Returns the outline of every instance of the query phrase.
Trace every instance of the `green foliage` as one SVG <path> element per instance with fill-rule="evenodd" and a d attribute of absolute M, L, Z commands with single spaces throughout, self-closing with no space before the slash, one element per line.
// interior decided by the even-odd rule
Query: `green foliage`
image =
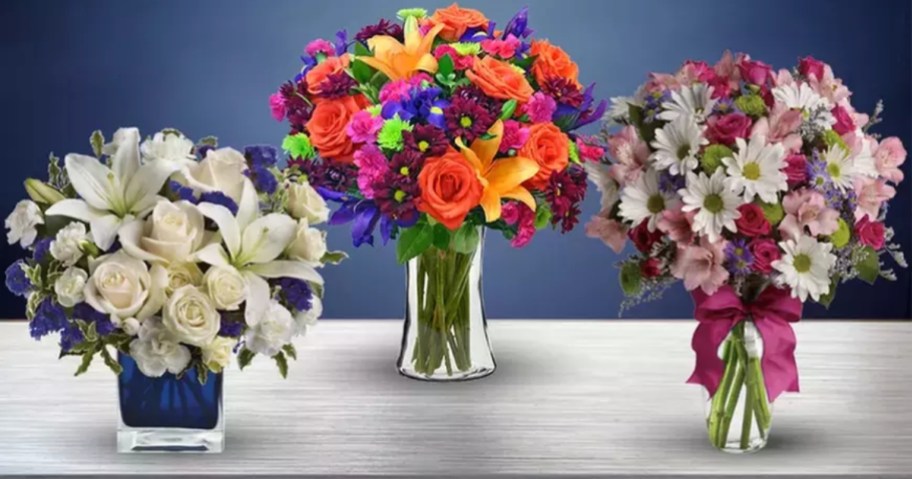
<path fill-rule="evenodd" d="M 355 59 L 351 64 L 351 69 L 352 77 L 360 84 L 365 84 L 369 83 L 373 75 L 373 69 L 361 60 Z"/>
<path fill-rule="evenodd" d="M 841 218 L 837 218 L 837 230 L 828 238 L 835 248 L 841 248 L 847 245 L 851 236 L 851 231 L 849 226 L 845 220 Z"/>
<path fill-rule="evenodd" d="M 847 152 L 850 151 L 848 147 L 843 139 L 836 131 L 832 130 L 826 130 L 823 135 L 822 139 L 827 148 L 831 148 L 838 145 L 842 150 Z"/>
<path fill-rule="evenodd" d="M 877 252 L 868 245 L 857 250 L 854 255 L 855 267 L 859 278 L 872 285 L 880 275 L 880 264 Z"/>
<path fill-rule="evenodd" d="M 515 112 L 518 103 L 515 99 L 511 99 L 504 103 L 501 109 L 500 119 L 506 120 L 512 117 Z"/>
<path fill-rule="evenodd" d="M 839 276 L 834 276 L 831 280 L 830 286 L 827 294 L 820 296 L 818 303 L 822 305 L 826 308 L 830 306 L 835 297 L 837 287 L 839 283 Z"/>
<path fill-rule="evenodd" d="M 286 356 L 283 352 L 280 352 L 273 357 L 276 363 L 280 373 L 283 378 L 287 378 L 288 370 L 288 364 Z"/>
<path fill-rule="evenodd" d="M 294 345 L 289 343 L 282 348 L 285 355 L 293 360 L 297 360 L 297 353 L 296 349 Z"/>
<path fill-rule="evenodd" d="M 90 144 L 94 153 L 97 159 L 98 158 L 102 157 L 103 147 L 105 143 L 105 139 L 103 133 L 99 130 L 95 130 L 90 137 Z"/>
<path fill-rule="evenodd" d="M 438 223 L 433 226 L 433 241 L 432 243 L 434 247 L 441 250 L 445 250 L 449 248 L 450 244 L 451 236 L 451 232 L 442 224 Z"/>
<path fill-rule="evenodd" d="M 637 129 L 640 136 L 646 143 L 652 142 L 655 138 L 655 131 L 661 126 L 661 122 L 657 121 L 646 123 L 643 108 L 637 105 L 629 104 L 629 115 L 631 123 Z"/>
<path fill-rule="evenodd" d="M 579 150 L 577 144 L 572 140 L 568 140 L 568 149 L 569 157 L 570 161 L 577 164 L 581 164 L 580 156 L 579 155 Z"/>
<path fill-rule="evenodd" d="M 215 148 L 218 146 L 218 138 L 210 135 L 200 139 L 197 144 L 197 148 L 204 146 Z"/>
<path fill-rule="evenodd" d="M 432 245 L 434 240 L 434 227 L 425 222 L 420 222 L 410 228 L 402 230 L 396 245 L 397 255 L 397 260 L 400 264 L 404 264 L 410 260 L 420 255 Z"/>
<path fill-rule="evenodd" d="M 372 56 L 371 51 L 361 42 L 355 42 L 353 52 L 356 57 L 361 56 Z"/>
<path fill-rule="evenodd" d="M 547 204 L 542 204 L 537 206 L 535 214 L 534 224 L 535 228 L 539 230 L 544 228 L 550 223 L 553 216 L 553 212 Z"/>
<path fill-rule="evenodd" d="M 476 251 L 480 239 L 480 235 L 477 228 L 466 223 L 460 228 L 454 232 L 451 247 L 452 250 L 463 254 L 470 254 Z"/>
<path fill-rule="evenodd" d="M 718 168 L 722 166 L 722 158 L 733 157 L 733 151 L 727 146 L 719 144 L 713 144 L 706 148 L 700 161 L 702 169 L 709 175 L 712 175 Z"/>
<path fill-rule="evenodd" d="M 638 294 L 642 287 L 642 274 L 639 264 L 635 261 L 631 261 L 624 263 L 619 272 L 619 280 L 622 290 L 626 295 L 631 296 Z"/>
<path fill-rule="evenodd" d="M 343 251 L 327 251 L 321 259 L 321 263 L 325 264 L 338 265 L 344 260 L 348 258 L 348 254 Z"/>
<path fill-rule="evenodd" d="M 767 113 L 767 108 L 763 98 L 755 94 L 750 94 L 746 95 L 742 95 L 735 100 L 735 106 L 743 112 L 751 117 L 758 118 L 763 116 Z"/>
<path fill-rule="evenodd" d="M 238 353 L 237 359 L 239 367 L 242 370 L 248 366 L 252 361 L 255 356 L 255 353 L 246 348 L 242 348 Z"/>

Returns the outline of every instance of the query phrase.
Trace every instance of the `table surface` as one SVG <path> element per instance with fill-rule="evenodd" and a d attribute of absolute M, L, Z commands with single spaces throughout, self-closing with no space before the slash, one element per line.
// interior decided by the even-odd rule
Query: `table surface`
<path fill-rule="evenodd" d="M 782 395 L 776 403 L 769 445 L 757 454 L 734 456 L 711 449 L 705 436 L 701 390 L 684 382 L 694 366 L 690 342 L 693 321 L 491 321 L 490 333 L 498 364 L 495 374 L 485 379 L 455 384 L 424 383 L 399 376 L 395 368 L 401 332 L 399 320 L 326 320 L 299 342 L 299 360 L 291 365 L 288 380 L 281 380 L 272 362 L 259 357 L 247 371 L 228 370 L 225 383 L 226 452 L 219 455 L 157 454 L 116 454 L 116 381 L 99 362 L 85 376 L 73 378 L 77 358 L 57 360 L 54 340 L 30 341 L 24 322 L 0 323 L 0 474 L 392 474 L 455 475 L 478 474 L 640 474 L 644 475 L 865 474 L 903 474 L 912 472 L 912 322 L 806 321 L 796 325 L 802 393 Z"/>

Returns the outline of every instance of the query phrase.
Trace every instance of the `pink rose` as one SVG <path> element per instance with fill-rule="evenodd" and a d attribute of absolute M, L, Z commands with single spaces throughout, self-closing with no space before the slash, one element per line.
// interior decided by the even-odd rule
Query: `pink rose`
<path fill-rule="evenodd" d="M 269 98 L 269 102 L 270 108 L 272 115 L 276 121 L 281 121 L 285 118 L 286 114 L 286 106 L 284 97 L 278 92 L 272 94 Z"/>
<path fill-rule="evenodd" d="M 680 244 L 686 244 L 692 242 L 694 237 L 692 227 L 693 219 L 696 215 L 696 211 L 684 213 L 679 203 L 676 207 L 663 211 L 661 216 L 657 222 L 657 226 L 658 230 L 666 234 L 674 242 Z"/>
<path fill-rule="evenodd" d="M 706 137 L 712 142 L 728 145 L 734 144 L 736 138 L 746 138 L 750 133 L 752 122 L 749 117 L 741 113 L 731 113 L 724 115 L 710 117 L 707 121 Z"/>
<path fill-rule="evenodd" d="M 626 225 L 613 219 L 608 219 L 607 213 L 594 216 L 586 225 L 585 232 L 588 237 L 602 240 L 607 245 L 616 253 L 620 254 L 626 243 L 628 230 Z"/>
<path fill-rule="evenodd" d="M 880 250 L 884 247 L 885 239 L 885 228 L 882 222 L 870 221 L 869 216 L 863 216 L 860 220 L 856 222 L 854 229 L 860 243 L 876 250 Z"/>
<path fill-rule="evenodd" d="M 738 232 L 749 237 L 765 236 L 769 234 L 771 230 L 771 225 L 765 216 L 763 210 L 759 205 L 752 203 L 747 203 L 737 207 L 741 215 L 736 221 L 736 224 Z"/>
<path fill-rule="evenodd" d="M 772 68 L 767 64 L 760 61 L 750 60 L 749 56 L 744 56 L 737 64 L 739 70 L 742 78 L 745 82 L 757 85 L 764 85 L 772 76 Z"/>
<path fill-rule="evenodd" d="M 805 155 L 798 153 L 794 153 L 786 157 L 786 167 L 782 170 L 786 173 L 788 183 L 791 187 L 804 182 L 807 180 L 807 160 Z"/>
<path fill-rule="evenodd" d="M 825 198 L 818 192 L 808 189 L 804 189 L 790 193 L 784 197 L 782 205 L 786 215 L 779 226 L 779 230 L 787 239 L 796 239 L 804 233 L 806 228 L 812 236 L 829 235 L 837 231 L 839 214 L 836 210 L 826 206 Z"/>
<path fill-rule="evenodd" d="M 798 70 L 800 74 L 806 77 L 814 76 L 818 80 L 823 78 L 825 65 L 824 63 L 810 56 L 807 56 L 799 60 Z"/>
<path fill-rule="evenodd" d="M 754 259 L 752 266 L 754 270 L 760 273 L 767 274 L 773 272 L 772 263 L 781 258 L 781 253 L 775 241 L 767 238 L 757 238 L 750 242 L 748 247 Z"/>
<path fill-rule="evenodd" d="M 833 130 L 840 135 L 842 135 L 855 130 L 855 125 L 852 117 L 848 111 L 843 107 L 837 104 L 831 111 L 837 122 L 833 125 Z"/>
<path fill-rule="evenodd" d="M 863 216 L 868 215 L 875 218 L 878 216 L 883 203 L 893 198 L 896 194 L 896 190 L 882 179 L 875 179 L 864 177 L 860 177 L 854 181 L 854 187 L 857 199 L 857 206 L 854 213 L 856 220 L 860 220 Z"/>
<path fill-rule="evenodd" d="M 714 244 L 704 242 L 700 245 L 691 245 L 678 249 L 676 259 L 671 272 L 675 277 L 683 280 L 685 289 L 692 291 L 699 287 L 707 294 L 713 294 L 729 279 L 729 274 L 723 265 L 725 258 L 724 250 L 725 242 L 721 241 Z"/>
<path fill-rule="evenodd" d="M 874 155 L 876 167 L 879 175 L 888 181 L 898 184 L 904 179 L 904 175 L 902 171 L 899 167 L 904 163 L 907 153 L 899 139 L 895 137 L 889 137 L 882 140 L 877 147 Z"/>

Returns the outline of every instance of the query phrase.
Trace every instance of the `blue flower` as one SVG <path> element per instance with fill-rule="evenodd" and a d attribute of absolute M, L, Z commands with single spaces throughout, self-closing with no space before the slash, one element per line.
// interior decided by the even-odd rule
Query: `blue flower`
<path fill-rule="evenodd" d="M 310 287 L 307 282 L 296 278 L 283 277 L 278 279 L 275 283 L 282 289 L 282 294 L 286 302 L 298 311 L 309 311 L 312 307 L 312 292 Z"/>
<path fill-rule="evenodd" d="M 253 145 L 245 147 L 245 156 L 254 167 L 266 167 L 275 166 L 278 161 L 278 156 L 276 148 L 266 145 Z"/>
<path fill-rule="evenodd" d="M 518 38 L 525 38 L 529 36 L 533 33 L 532 29 L 528 28 L 528 7 L 523 7 L 509 20 L 502 33 L 502 38 L 505 39 L 511 34 Z"/>
<path fill-rule="evenodd" d="M 192 189 L 172 180 L 168 182 L 168 188 L 182 200 L 188 201 L 195 204 L 197 202 L 196 198 Z"/>
<path fill-rule="evenodd" d="M 60 347 L 65 352 L 69 352 L 74 347 L 83 341 L 84 337 L 77 324 L 69 322 L 61 332 L 60 337 Z"/>
<path fill-rule="evenodd" d="M 67 318 L 64 309 L 60 305 L 48 297 L 42 301 L 38 307 L 34 318 L 30 321 L 29 326 L 31 336 L 35 339 L 39 339 L 51 333 L 60 331 L 67 326 Z"/>
<path fill-rule="evenodd" d="M 724 249 L 725 255 L 725 264 L 727 269 L 734 275 L 745 275 L 749 274 L 754 260 L 747 243 L 746 239 L 737 239 L 729 242 Z"/>
<path fill-rule="evenodd" d="M 562 103 L 559 103 L 554 115 L 564 130 L 568 131 L 577 129 L 592 123 L 602 118 L 607 108 L 607 102 L 603 99 L 596 107 L 592 107 L 594 101 L 593 94 L 595 83 L 592 83 L 583 91 L 583 100 L 580 106 L 576 107 Z"/>
<path fill-rule="evenodd" d="M 398 115 L 400 119 L 413 123 L 426 122 L 441 128 L 445 127 L 444 110 L 450 103 L 446 100 L 440 97 L 443 91 L 437 87 L 425 88 L 416 87 L 411 90 L 409 98 L 398 102 L 391 101 L 384 104 L 381 110 L 381 116 L 385 119 L 390 119 Z"/>
<path fill-rule="evenodd" d="M 240 321 L 236 321 L 228 319 L 228 315 L 221 313 L 221 317 L 220 328 L 218 334 L 219 336 L 228 337 L 238 337 L 243 333 L 244 323 Z"/>
<path fill-rule="evenodd" d="M 15 295 L 23 297 L 27 296 L 32 286 L 23 269 L 26 265 L 23 260 L 18 260 L 10 265 L 6 270 L 6 275 L 5 284 L 8 290 Z"/>
<path fill-rule="evenodd" d="M 278 182 L 273 173 L 265 167 L 256 167 L 256 166 L 246 171 L 249 177 L 251 175 L 255 188 L 259 191 L 270 195 L 274 194 L 278 186 Z"/>
<path fill-rule="evenodd" d="M 47 256 L 52 239 L 50 238 L 45 238 L 38 241 L 34 244 L 33 259 L 34 261 L 39 262 L 43 261 L 46 256 Z"/>
<path fill-rule="evenodd" d="M 226 207 L 232 214 L 236 215 L 238 211 L 238 205 L 234 200 L 223 193 L 216 191 L 202 193 L 199 200 L 200 203 L 210 203 L 220 205 Z"/>
<path fill-rule="evenodd" d="M 352 223 L 352 243 L 356 247 L 366 244 L 373 246 L 374 242 L 373 233 L 379 223 L 381 236 L 384 245 L 389 241 L 395 221 L 381 214 L 378 206 L 373 200 L 361 199 L 343 193 L 332 191 L 318 186 L 317 190 L 325 200 L 340 203 L 341 207 L 333 213 L 328 222 L 331 225 L 338 225 Z"/>
<path fill-rule="evenodd" d="M 110 319 L 109 315 L 95 310 L 92 306 L 84 302 L 74 306 L 72 315 L 74 319 L 79 319 L 89 323 L 94 323 L 97 333 L 101 336 L 106 336 L 115 331 L 116 327 Z"/>
<path fill-rule="evenodd" d="M 215 147 L 207 144 L 208 145 L 203 145 L 199 147 L 197 153 L 200 158 L 205 158 L 207 155 L 209 151 L 215 150 Z"/>

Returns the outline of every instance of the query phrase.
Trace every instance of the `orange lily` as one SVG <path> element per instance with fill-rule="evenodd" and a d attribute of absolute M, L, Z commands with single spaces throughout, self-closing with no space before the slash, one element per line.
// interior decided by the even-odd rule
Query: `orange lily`
<path fill-rule="evenodd" d="M 396 38 L 385 35 L 374 36 L 368 40 L 368 46 L 374 53 L 374 57 L 364 56 L 358 56 L 359 60 L 383 73 L 391 80 L 397 80 L 410 78 L 419 71 L 423 71 L 433 74 L 438 70 L 438 62 L 430 52 L 435 38 L 445 25 L 439 24 L 433 27 L 422 38 L 415 16 L 409 16 L 404 25 L 404 44 L 399 42 Z"/>
<path fill-rule="evenodd" d="M 473 166 L 484 189 L 480 202 L 487 222 L 493 222 L 501 217 L 501 202 L 503 198 L 514 199 L 526 204 L 533 212 L 536 208 L 536 202 L 530 191 L 521 184 L 531 178 L 538 172 L 539 166 L 536 161 L 525 157 L 504 157 L 494 161 L 503 137 L 503 122 L 499 120 L 488 131 L 489 139 L 478 138 L 472 144 L 470 148 L 465 146 L 462 140 L 457 138 L 456 142 L 466 160 Z"/>

